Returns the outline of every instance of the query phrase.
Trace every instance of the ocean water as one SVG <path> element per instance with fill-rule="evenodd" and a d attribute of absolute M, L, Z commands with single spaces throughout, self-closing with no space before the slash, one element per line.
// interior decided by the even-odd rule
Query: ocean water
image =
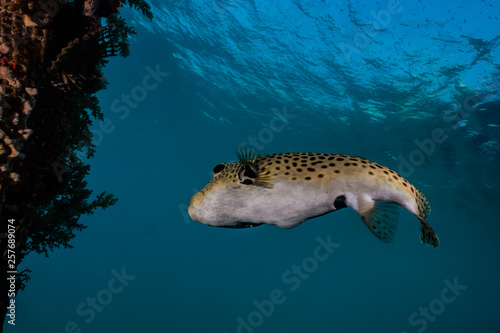
<path fill-rule="evenodd" d="M 31 280 L 17 298 L 16 327 L 6 325 L 6 332 L 200 332 L 207 333 L 328 332 L 427 333 L 440 332 L 500 332 L 500 226 L 497 213 L 500 196 L 499 1 L 364 1 L 255 0 L 151 1 L 155 18 L 152 22 L 127 9 L 121 10 L 139 34 L 131 39 L 131 57 L 112 60 L 104 72 L 111 85 L 98 96 L 107 121 L 93 125 L 97 150 L 88 182 L 96 194 L 106 190 L 120 198 L 116 206 L 81 219 L 89 227 L 75 237 L 72 249 L 54 251 L 49 258 L 33 254 L 20 267 L 32 269 Z M 236 160 L 235 149 L 242 144 L 251 145 L 261 154 L 301 151 L 359 155 L 396 170 L 425 194 L 433 208 L 428 220 L 442 241 L 436 250 L 420 243 L 418 220 L 401 208 L 399 229 L 392 244 L 384 244 L 374 237 L 351 208 L 319 217 L 288 230 L 272 226 L 238 230 L 209 227 L 192 221 L 186 213 L 190 197 L 210 180 L 215 164 Z"/>

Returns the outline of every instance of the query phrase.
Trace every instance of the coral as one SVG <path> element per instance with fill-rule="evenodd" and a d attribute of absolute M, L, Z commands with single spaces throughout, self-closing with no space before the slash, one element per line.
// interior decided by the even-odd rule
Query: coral
<path fill-rule="evenodd" d="M 104 119 L 94 94 L 107 85 L 101 72 L 107 57 L 128 54 L 128 37 L 133 31 L 117 13 L 121 1 L 111 0 L 37 1 L 29 0 L 0 0 L 0 223 L 5 226 L 7 219 L 15 219 L 17 264 L 31 251 L 47 254 L 50 250 L 60 247 L 72 247 L 69 243 L 77 231 L 84 229 L 84 225 L 78 222 L 82 214 L 91 214 L 98 208 L 106 208 L 116 203 L 116 198 L 104 192 L 92 200 L 88 200 L 93 191 L 86 188 L 85 178 L 91 168 L 82 162 L 74 152 L 86 149 L 86 156 L 91 158 L 95 150 L 88 129 L 94 119 Z M 7 238 L 0 238 L 0 278 L 5 281 Z M 147 4 L 140 0 L 124 0 L 123 3 L 144 11 L 150 16 Z M 4 316 L 9 299 L 3 283 L 0 293 L 0 308 Z M 22 287 L 29 278 L 26 270 L 18 275 L 18 288 Z M 101 26 L 101 17 L 109 17 L 106 27 Z"/>
<path fill-rule="evenodd" d="M 0 130 L 0 140 L 1 148 L 0 170 L 2 170 L 3 176 L 10 180 L 8 184 L 14 184 L 18 182 L 20 177 L 17 173 L 11 171 L 13 161 L 24 158 L 24 154 L 20 152 L 32 131 L 31 129 L 27 128 L 27 120 L 32 110 L 35 103 L 36 89 L 32 87 L 26 87 L 23 92 L 23 84 L 16 76 L 13 68 L 9 68 L 8 63 L 4 61 L 0 68 L 0 82 L 3 84 L 0 87 L 0 116 L 4 122 L 10 120 L 11 126 L 6 126 L 8 134 L 3 130 Z M 4 185 L 0 182 L 0 191 Z M 21 106 L 16 109 L 16 105 Z"/>
<path fill-rule="evenodd" d="M 100 19 L 102 17 L 106 18 L 117 12 L 122 2 L 118 0 L 86 0 L 84 6 L 84 15 L 92 18 L 96 20 Z"/>

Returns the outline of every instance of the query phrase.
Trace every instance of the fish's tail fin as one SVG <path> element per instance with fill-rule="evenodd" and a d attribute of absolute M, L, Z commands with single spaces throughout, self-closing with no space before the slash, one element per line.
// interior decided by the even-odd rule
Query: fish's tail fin
<path fill-rule="evenodd" d="M 418 190 L 414 189 L 416 190 L 416 201 L 419 215 L 423 220 L 427 219 L 427 218 L 431 211 L 431 208 L 429 203 L 427 199 L 423 194 L 423 193 Z"/>
<path fill-rule="evenodd" d="M 437 235 L 428 223 L 422 217 L 418 216 L 417 217 L 421 224 L 421 234 L 420 238 L 422 243 L 427 244 L 432 247 L 436 248 L 438 247 L 440 243 Z"/>
<path fill-rule="evenodd" d="M 438 237 L 434 231 L 426 221 L 427 218 L 431 211 L 430 205 L 428 201 L 421 191 L 416 190 L 416 205 L 417 203 L 418 214 L 415 214 L 419 220 L 421 224 L 421 236 L 420 236 L 422 243 L 427 244 L 430 246 L 437 248 L 439 245 L 439 241 Z"/>

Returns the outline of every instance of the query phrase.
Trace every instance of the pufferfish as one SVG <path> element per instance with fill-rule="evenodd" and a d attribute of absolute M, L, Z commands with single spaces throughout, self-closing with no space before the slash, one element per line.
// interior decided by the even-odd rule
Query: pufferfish
<path fill-rule="evenodd" d="M 402 206 L 418 218 L 421 226 L 420 241 L 433 247 L 439 247 L 438 237 L 426 220 L 430 212 L 430 206 L 425 196 L 409 182 L 394 171 L 388 168 L 361 157 L 341 154 L 311 153 L 281 153 L 259 156 L 250 151 L 240 151 L 236 153 L 240 162 L 217 164 L 213 170 L 213 177 L 203 189 L 198 192 L 190 199 L 188 213 L 193 220 L 210 226 L 234 228 L 245 228 L 268 224 L 286 228 L 293 228 L 307 220 L 348 207 L 352 207 L 372 233 L 383 242 L 391 243 L 397 229 L 399 213 L 398 206 Z"/>

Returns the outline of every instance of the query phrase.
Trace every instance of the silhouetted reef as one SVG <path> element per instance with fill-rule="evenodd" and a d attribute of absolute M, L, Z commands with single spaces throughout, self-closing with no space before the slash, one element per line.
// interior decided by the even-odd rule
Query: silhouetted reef
<path fill-rule="evenodd" d="M 90 173 L 90 166 L 82 162 L 78 155 L 92 157 L 95 153 L 90 127 L 95 120 L 103 120 L 104 116 L 99 107 L 95 93 L 107 87 L 102 71 L 109 57 L 118 55 L 126 57 L 129 53 L 128 36 L 135 33 L 134 29 L 128 26 L 119 13 L 120 6 L 127 5 L 152 19 L 151 8 L 142 0 L 47 0 L 37 1 L 15 0 L 0 0 L 0 217 L 2 229 L 0 233 L 1 269 L 1 280 L 0 303 L 3 319 L 7 313 L 9 284 L 5 283 L 8 271 L 14 271 L 27 254 L 33 251 L 46 254 L 55 248 L 70 247 L 76 232 L 87 227 L 78 221 L 81 215 L 92 215 L 97 208 L 106 209 L 118 200 L 111 194 L 104 192 L 91 199 L 92 190 L 88 189 L 85 177 Z M 17 273 L 16 292 L 23 289 L 29 278 L 29 269 Z M 15 264 L 8 260 L 11 253 L 15 253 Z M 8 233 L 9 223 L 14 231 L 15 238 Z"/>

